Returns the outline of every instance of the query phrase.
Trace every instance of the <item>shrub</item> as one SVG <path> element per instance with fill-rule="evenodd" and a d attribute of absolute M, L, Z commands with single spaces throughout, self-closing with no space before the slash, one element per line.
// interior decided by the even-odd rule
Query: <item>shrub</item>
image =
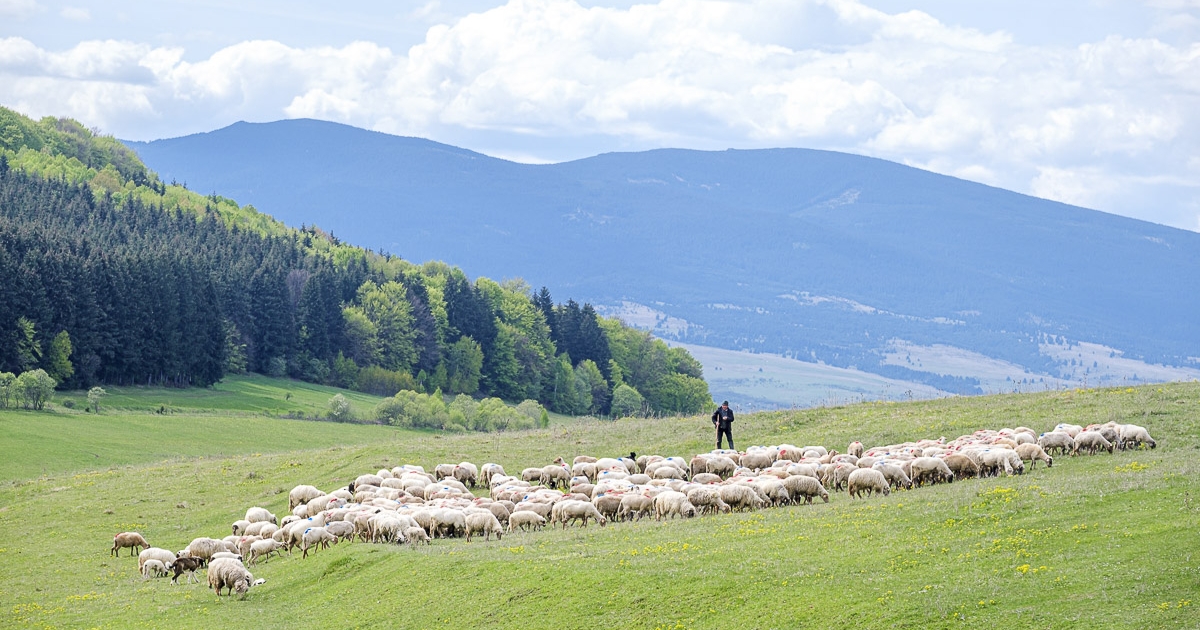
<path fill-rule="evenodd" d="M 102 398 L 108 394 L 102 387 L 97 386 L 91 388 L 88 392 L 87 399 L 90 406 L 98 414 L 100 410 L 100 403 Z"/>
<path fill-rule="evenodd" d="M 336 394 L 328 401 L 328 407 L 327 416 L 331 419 L 338 422 L 347 422 L 353 419 L 352 409 L 349 401 L 341 394 Z"/>
<path fill-rule="evenodd" d="M 57 382 L 42 369 L 25 372 L 16 378 L 13 388 L 17 397 L 23 401 L 24 406 L 28 409 L 42 410 L 47 402 L 51 400 Z"/>

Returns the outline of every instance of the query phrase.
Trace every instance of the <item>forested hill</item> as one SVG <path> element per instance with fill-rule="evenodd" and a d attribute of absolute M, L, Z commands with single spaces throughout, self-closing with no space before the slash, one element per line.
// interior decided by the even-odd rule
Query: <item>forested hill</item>
<path fill-rule="evenodd" d="M 539 281 L 651 328 L 661 337 L 698 345 L 775 353 L 963 392 L 979 392 L 984 381 L 1065 378 L 1088 383 L 1151 379 L 1152 364 L 1200 368 L 1200 294 L 1184 287 L 1200 286 L 1200 234 L 1036 198 L 869 157 L 805 149 L 702 151 L 668 149 L 602 155 L 560 164 L 519 164 L 422 139 L 399 137 L 311 119 L 241 124 L 187 137 L 130 144 L 151 167 L 200 189 L 225 191 L 294 223 L 316 222 L 363 245 L 401 250 L 419 258 L 436 250 L 471 272 L 507 276 L 539 272 Z"/>
<path fill-rule="evenodd" d="M 570 300 L 556 305 L 547 289 L 535 292 L 522 281 L 469 280 L 460 269 L 436 261 L 420 264 L 351 246 L 314 227 L 293 229 L 221 196 L 205 197 L 163 182 L 122 145 L 68 120 L 32 120 L 0 107 L 0 279 L 0 371 L 21 372 L 42 368 L 68 388 L 100 383 L 206 386 L 235 371 L 283 375 L 388 395 L 402 389 L 493 396 L 512 401 L 535 399 L 558 412 L 608 414 L 614 393 L 648 413 L 694 412 L 712 402 L 698 363 L 687 354 Z"/>

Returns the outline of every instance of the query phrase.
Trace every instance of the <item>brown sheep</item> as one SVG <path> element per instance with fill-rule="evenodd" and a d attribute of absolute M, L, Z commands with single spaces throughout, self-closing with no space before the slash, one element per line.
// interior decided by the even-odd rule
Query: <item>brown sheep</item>
<path fill-rule="evenodd" d="M 130 548 L 130 556 L 133 557 L 135 548 L 139 553 L 144 549 L 149 549 L 150 546 L 141 534 L 136 532 L 122 532 L 114 536 L 112 549 L 110 551 L 110 555 L 119 556 L 119 550 L 123 548 Z"/>

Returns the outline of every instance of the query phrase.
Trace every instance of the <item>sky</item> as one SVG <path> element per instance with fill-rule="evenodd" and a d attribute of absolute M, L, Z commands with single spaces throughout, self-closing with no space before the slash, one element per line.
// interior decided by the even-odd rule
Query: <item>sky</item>
<path fill-rule="evenodd" d="M 68 116 L 121 139 L 148 140 L 208 131 L 242 120 L 257 122 L 306 117 L 438 141 L 521 162 L 558 162 L 607 152 L 672 147 L 703 149 L 797 147 L 837 150 L 878 157 L 1007 189 L 1200 232 L 1200 0 L 661 0 L 657 2 L 546 0 L 370 1 L 343 3 L 267 0 L 252 2 L 0 0 L 0 104 L 33 116 Z"/>

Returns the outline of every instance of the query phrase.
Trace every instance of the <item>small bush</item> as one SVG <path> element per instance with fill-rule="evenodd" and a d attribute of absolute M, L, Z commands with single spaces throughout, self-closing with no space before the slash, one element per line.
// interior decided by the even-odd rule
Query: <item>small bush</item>
<path fill-rule="evenodd" d="M 328 401 L 328 407 L 327 416 L 331 419 L 338 422 L 347 422 L 353 420 L 353 415 L 350 402 L 341 394 L 337 394 Z"/>

